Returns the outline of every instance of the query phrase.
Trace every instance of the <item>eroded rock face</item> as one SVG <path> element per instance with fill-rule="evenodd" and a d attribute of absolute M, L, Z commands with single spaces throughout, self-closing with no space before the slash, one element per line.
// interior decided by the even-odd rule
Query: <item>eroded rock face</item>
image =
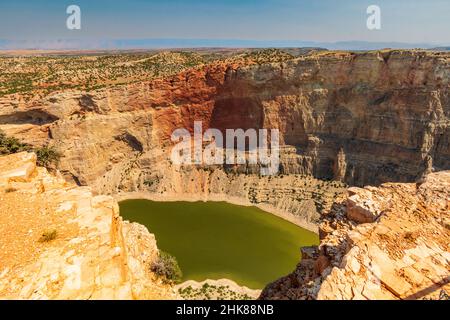
<path fill-rule="evenodd" d="M 448 172 L 429 173 L 450 168 L 449 84 L 450 76 L 449 53 L 386 51 L 365 53 L 320 53 L 276 63 L 219 62 L 186 71 L 172 77 L 85 92 L 67 90 L 25 101 L 16 95 L 0 97 L 0 129 L 25 141 L 36 145 L 52 143 L 63 153 L 59 169 L 66 180 L 90 186 L 95 193 L 116 194 L 122 191 L 146 191 L 166 197 L 194 196 L 207 200 L 223 196 L 227 199 L 238 197 L 255 204 L 264 203 L 315 222 L 324 214 L 319 230 L 323 245 L 306 253 L 296 272 L 268 287 L 261 297 L 302 299 L 309 298 L 421 298 L 421 292 L 430 292 L 424 296 L 436 297 L 444 273 L 448 276 L 448 201 Z M 87 248 L 72 250 L 70 241 L 54 250 L 28 250 L 35 255 L 18 257 L 26 262 L 26 269 L 14 274 L 6 269 L 0 275 L 0 292 L 9 297 L 65 297 L 71 293 L 62 286 L 72 286 L 72 265 L 85 267 L 88 253 L 99 259 L 97 247 L 101 238 L 108 260 L 107 267 L 114 276 L 101 293 L 95 284 L 104 280 L 92 268 L 87 267 L 86 293 L 74 293 L 75 297 L 128 297 L 146 291 L 165 296 L 157 286 L 150 290 L 141 289 L 152 282 L 138 282 L 137 288 L 129 278 L 122 278 L 123 270 L 137 265 L 138 270 L 125 272 L 145 277 L 146 271 L 135 261 L 124 265 L 124 257 L 108 247 L 122 237 L 133 244 L 128 245 L 128 260 L 143 248 L 152 247 L 150 234 L 143 237 L 149 240 L 136 245 L 142 233 L 138 227 L 115 220 L 114 202 L 110 198 L 94 197 L 87 188 L 78 189 L 36 167 L 24 154 L 16 166 L 6 165 L 2 198 L 10 197 L 10 206 L 2 212 L 19 209 L 24 198 L 41 204 L 50 199 L 49 205 L 35 207 L 25 201 L 23 212 L 39 209 L 42 226 L 49 210 L 61 210 L 61 217 L 70 217 L 74 226 L 55 219 L 67 236 L 84 239 L 80 243 Z M 256 168 L 248 166 L 180 167 L 170 164 L 171 134 L 177 128 L 193 129 L 194 121 L 203 121 L 203 127 L 220 129 L 279 128 L 281 136 L 281 174 L 276 177 L 259 177 Z M 349 196 L 333 204 L 331 200 L 339 196 L 342 185 L 325 184 L 315 178 L 331 178 L 352 185 L 377 185 L 388 181 L 409 182 L 418 180 L 419 184 L 387 184 L 378 188 L 350 189 Z M 32 231 L 28 245 L 33 248 L 37 235 L 24 218 L 21 233 L 11 237 L 11 241 Z M 40 268 L 52 261 L 69 270 L 63 273 Z M 81 260 L 64 258 L 67 252 L 82 256 Z M 41 269 L 45 277 L 34 280 L 31 276 Z M 92 218 L 97 229 L 90 232 L 87 223 Z M 29 287 L 23 288 L 16 278 L 32 283 Z M 23 190 L 18 193 L 5 191 L 9 188 Z M 12 257 L 19 254 L 2 248 Z M 69 195 L 76 206 L 64 200 Z M 89 243 L 91 233 L 95 244 Z M 380 279 L 378 269 L 385 275 Z"/>
<path fill-rule="evenodd" d="M 183 72 L 175 76 L 86 92 L 67 90 L 26 101 L 15 96 L 0 97 L 0 130 L 34 144 L 53 143 L 63 154 L 59 168 L 65 178 L 81 185 L 90 185 L 98 194 L 116 194 L 122 191 L 146 191 L 161 195 L 177 193 L 218 196 L 223 192 L 236 194 L 235 181 L 247 183 L 250 188 L 239 187 L 243 200 L 257 204 L 265 198 L 270 205 L 284 207 L 294 215 L 302 207 L 310 207 L 309 202 L 321 203 L 314 198 L 300 199 L 287 195 L 295 186 L 274 187 L 283 179 L 276 179 L 274 184 L 260 185 L 257 167 L 244 165 L 201 168 L 172 166 L 170 159 L 171 143 L 170 136 L 175 129 L 186 128 L 192 132 L 194 121 L 203 121 L 203 128 L 233 129 L 238 128 L 279 128 L 281 141 L 281 175 L 334 179 L 352 185 L 375 185 L 390 181 L 410 182 L 422 178 L 426 173 L 450 168 L 449 86 L 450 70 L 448 53 L 412 51 L 387 51 L 378 53 L 321 52 L 281 62 L 260 64 L 234 60 L 217 62 Z M 266 188 L 274 190 L 263 196 Z M 317 206 L 308 211 L 322 211 Z M 251 195 L 250 189 L 255 190 L 256 196 Z"/>
<path fill-rule="evenodd" d="M 352 188 L 348 199 L 336 204 L 320 225 L 321 235 L 321 245 L 317 248 L 307 248 L 303 250 L 303 259 L 294 273 L 268 286 L 263 292 L 261 297 L 265 299 L 427 299 L 437 299 L 448 296 L 450 289 L 450 230 L 449 226 L 450 212 L 450 170 L 431 174 L 420 184 L 387 183 L 378 188 L 370 187 L 363 189 Z M 375 218 L 376 222 L 361 221 L 369 215 Z M 350 213 L 356 208 L 360 213 Z"/>
<path fill-rule="evenodd" d="M 450 70 L 448 53 L 388 51 L 379 53 L 319 53 L 278 63 L 246 64 L 237 60 L 229 63 L 219 62 L 185 72 L 169 78 L 85 92 L 65 91 L 26 102 L 4 96 L 0 101 L 0 129 L 36 144 L 52 141 L 65 152 L 60 166 L 63 174 L 83 185 L 89 185 L 99 192 L 115 192 L 119 189 L 145 188 L 141 182 L 157 172 L 164 176 L 169 169 L 170 134 L 177 128 L 186 128 L 192 131 L 195 120 L 203 121 L 203 127 L 223 129 L 276 128 L 280 129 L 282 142 L 281 171 L 285 174 L 306 174 L 321 178 L 335 178 L 351 185 L 373 185 L 389 181 L 414 181 L 433 166 L 437 170 L 450 168 L 449 89 Z"/>
<path fill-rule="evenodd" d="M 66 182 L 60 174 L 51 174 L 45 169 L 36 166 L 36 155 L 32 153 L 19 153 L 13 155 L 0 157 L 0 232 L 2 236 L 0 240 L 0 298 L 5 299 L 171 299 L 177 297 L 171 287 L 160 282 L 150 271 L 150 264 L 159 256 L 155 238 L 145 227 L 132 223 L 124 222 L 119 215 L 117 202 L 108 196 L 93 196 L 89 187 L 78 187 Z"/>

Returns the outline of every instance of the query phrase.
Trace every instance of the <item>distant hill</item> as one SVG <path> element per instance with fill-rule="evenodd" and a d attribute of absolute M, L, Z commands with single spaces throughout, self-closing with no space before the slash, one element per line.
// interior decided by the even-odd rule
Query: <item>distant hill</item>
<path fill-rule="evenodd" d="M 354 51 L 377 50 L 388 48 L 395 49 L 417 49 L 415 48 L 428 49 L 435 48 L 435 45 L 424 43 L 380 42 L 358 41 L 321 42 L 313 41 L 289 40 L 254 40 L 232 39 L 111 39 L 107 40 L 99 39 L 92 39 L 88 40 L 76 39 L 30 40 L 19 41 L 0 39 L 0 50 L 21 50 L 25 49 L 42 50 L 117 50 L 144 49 L 165 49 L 198 48 L 305 48 L 309 49 L 314 48 L 322 48 L 330 50 L 349 50 Z"/>
<path fill-rule="evenodd" d="M 328 49 L 319 47 L 304 47 L 302 48 L 282 48 L 282 52 L 283 51 L 290 54 L 294 56 L 303 56 L 311 54 L 312 52 L 323 51 L 328 51 Z"/>
<path fill-rule="evenodd" d="M 436 51 L 450 51 L 450 47 L 438 47 L 434 48 L 432 48 L 429 50 Z"/>

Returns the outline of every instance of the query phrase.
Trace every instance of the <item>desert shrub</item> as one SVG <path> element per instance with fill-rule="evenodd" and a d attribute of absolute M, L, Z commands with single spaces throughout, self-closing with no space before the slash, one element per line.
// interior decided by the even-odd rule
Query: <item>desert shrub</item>
<path fill-rule="evenodd" d="M 158 259 L 151 264 L 151 271 L 161 277 L 165 279 L 166 282 L 171 283 L 177 283 L 181 282 L 182 272 L 175 257 L 165 252 L 161 251 L 160 252 Z"/>
<path fill-rule="evenodd" d="M 35 150 L 37 157 L 37 163 L 39 166 L 48 167 L 53 164 L 57 164 L 58 163 L 61 156 L 59 152 L 52 146 L 44 146 L 40 148 L 38 148 Z"/>
<path fill-rule="evenodd" d="M 17 191 L 17 189 L 12 187 L 8 187 L 5 189 L 5 193 L 12 193 Z"/>
<path fill-rule="evenodd" d="M 57 230 L 53 229 L 52 230 L 48 230 L 44 231 L 39 240 L 39 242 L 49 242 L 55 239 L 56 239 L 57 235 Z"/>
<path fill-rule="evenodd" d="M 14 137 L 10 137 L 0 130 L 0 155 L 7 155 L 25 151 L 31 152 L 35 152 L 37 156 L 37 164 L 40 166 L 47 167 L 47 168 L 58 163 L 61 156 L 54 146 L 46 146 L 35 148 L 28 144 L 22 142 L 18 139 Z"/>
<path fill-rule="evenodd" d="M 31 148 L 29 145 L 21 142 L 16 138 L 12 137 L 8 137 L 4 132 L 0 131 L 0 155 L 6 155 L 19 152 L 25 151 L 29 151 Z"/>

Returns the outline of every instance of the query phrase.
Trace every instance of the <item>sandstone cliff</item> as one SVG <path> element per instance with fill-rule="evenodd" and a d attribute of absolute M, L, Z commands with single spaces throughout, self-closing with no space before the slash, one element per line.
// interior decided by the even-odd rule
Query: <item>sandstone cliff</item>
<path fill-rule="evenodd" d="M 428 175 L 422 183 L 412 184 L 388 183 L 380 187 L 350 188 L 348 198 L 336 203 L 331 210 L 322 220 L 320 227 L 321 245 L 317 248 L 306 248 L 302 250 L 303 259 L 294 273 L 269 285 L 263 292 L 261 298 L 268 299 L 448 299 L 450 290 L 450 170 Z"/>
<path fill-rule="evenodd" d="M 124 222 L 119 215 L 117 203 L 109 196 L 93 196 L 90 188 L 67 183 L 59 173 L 51 174 L 45 168 L 36 167 L 36 154 L 24 152 L 7 156 L 0 157 L 0 258 L 0 298 L 5 299 L 171 299 L 177 297 L 171 287 L 162 283 L 150 271 L 149 265 L 158 255 L 155 238 L 145 227 L 132 223 Z"/>
<path fill-rule="evenodd" d="M 431 165 L 441 170 L 450 167 L 449 134 L 449 57 L 447 53 L 387 51 L 364 53 L 321 53 L 279 62 L 258 64 L 237 60 L 219 62 L 183 72 L 176 76 L 86 92 L 67 90 L 37 97 L 27 102 L 15 96 L 5 96 L 0 99 L 0 127 L 9 133 L 34 143 L 53 142 L 63 148 L 65 156 L 61 165 L 63 172 L 76 178 L 80 183 L 93 185 L 100 190 L 113 181 L 117 187 L 128 168 L 136 161 L 142 171 L 148 171 L 170 144 L 168 140 L 174 129 L 182 127 L 192 129 L 194 120 L 204 120 L 204 128 L 280 128 L 282 135 L 282 144 L 294 147 L 294 153 L 288 148 L 288 155 L 283 158 L 282 170 L 286 173 L 312 174 L 318 177 L 333 177 L 334 164 L 345 156 L 345 172 L 339 172 L 348 184 L 367 185 L 390 181 L 412 181 Z M 130 157 L 130 153 L 136 154 L 136 159 Z"/>
<path fill-rule="evenodd" d="M 173 194 L 212 195 L 237 191 L 230 187 L 236 180 L 248 184 L 248 190 L 239 190 L 244 200 L 254 204 L 266 203 L 295 214 L 307 206 L 310 212 L 321 211 L 317 204 L 329 200 L 288 195 L 295 183 L 277 188 L 266 197 L 265 193 L 271 186 L 254 183 L 258 176 L 250 177 L 258 168 L 242 166 L 199 168 L 172 166 L 169 160 L 171 144 L 169 138 L 174 129 L 185 128 L 192 130 L 194 120 L 202 120 L 205 128 L 279 128 L 281 133 L 281 172 L 300 180 L 306 175 L 321 179 L 333 178 L 351 185 L 376 185 L 388 181 L 410 182 L 422 177 L 424 173 L 450 168 L 449 83 L 450 75 L 449 54 L 417 51 L 382 51 L 362 53 L 336 52 L 320 52 L 300 57 L 270 61 L 248 60 L 236 58 L 219 61 L 184 71 L 174 76 L 88 91 L 64 90 L 25 100 L 13 94 L 0 97 L 0 129 L 32 144 L 55 144 L 63 153 L 60 169 L 64 176 L 81 185 L 88 185 L 101 194 L 115 194 L 121 191 L 144 191 L 165 195 Z"/>

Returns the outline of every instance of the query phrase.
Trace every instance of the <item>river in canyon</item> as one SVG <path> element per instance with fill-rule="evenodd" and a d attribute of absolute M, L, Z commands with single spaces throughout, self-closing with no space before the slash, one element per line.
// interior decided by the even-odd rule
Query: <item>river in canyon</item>
<path fill-rule="evenodd" d="M 300 260 L 300 247 L 319 244 L 319 237 L 314 233 L 255 207 L 238 206 L 222 202 L 158 202 L 146 200 L 127 200 L 120 203 L 120 211 L 123 218 L 132 222 L 137 222 L 146 226 L 156 237 L 158 248 L 176 257 L 183 273 L 183 281 L 189 280 L 202 281 L 208 279 L 231 279 L 240 285 L 255 289 L 261 289 L 267 284 L 293 271 Z"/>

